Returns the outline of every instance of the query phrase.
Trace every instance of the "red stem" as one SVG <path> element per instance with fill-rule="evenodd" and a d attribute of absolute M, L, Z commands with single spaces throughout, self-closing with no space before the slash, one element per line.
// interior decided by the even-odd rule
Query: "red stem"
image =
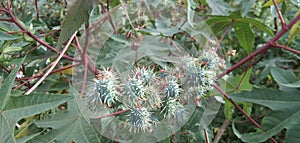
<path fill-rule="evenodd" d="M 205 139 L 206 143 L 210 143 L 210 142 L 207 130 L 204 129 L 203 132 L 204 130 Z"/>
<path fill-rule="evenodd" d="M 272 46 L 279 48 L 285 49 L 286 50 L 297 54 L 300 55 L 300 51 L 290 48 L 286 46 L 276 44 L 272 44 Z"/>
<path fill-rule="evenodd" d="M 274 45 L 274 43 L 290 29 L 300 18 L 300 14 L 299 14 L 285 27 L 287 28 L 282 28 L 271 40 L 262 47 L 256 51 L 252 53 L 234 65 L 233 66 L 222 73 L 216 76 L 218 80 L 220 78 L 221 78 L 225 75 L 231 72 L 237 68 L 241 66 L 245 63 L 257 56 L 257 55 L 262 53 L 267 50 Z"/>
<path fill-rule="evenodd" d="M 38 0 L 35 0 L 34 2 L 36 10 L 36 18 L 39 19 L 39 11 L 38 4 Z"/>
<path fill-rule="evenodd" d="M 217 90 L 230 102 L 246 117 L 250 122 L 256 126 L 256 127 L 261 129 L 262 127 L 251 117 L 236 103 L 221 89 L 222 88 L 215 84 L 211 85 Z M 274 138 L 270 138 L 271 141 L 275 143 L 277 143 L 277 142 Z"/>
<path fill-rule="evenodd" d="M 281 22 L 282 28 L 285 28 L 286 24 L 281 12 L 275 0 L 272 0 L 273 3 L 277 12 Z"/>
<path fill-rule="evenodd" d="M 14 15 L 12 11 L 11 10 L 10 6 L 10 2 L 7 0 L 7 9 L 1 9 L 1 11 L 3 11 L 7 13 L 11 18 L 9 21 L 13 22 L 15 24 L 26 34 L 30 37 L 34 39 L 34 40 L 38 42 L 42 45 L 54 52 L 58 54 L 62 53 L 61 52 L 57 50 L 56 49 L 45 42 L 41 40 L 25 28 L 17 19 Z M 71 57 L 67 55 L 63 55 L 63 58 L 73 61 L 74 59 Z"/>
<path fill-rule="evenodd" d="M 57 69 L 52 71 L 51 73 L 50 71 L 50 74 L 57 73 L 67 69 L 81 65 L 83 63 L 76 63 L 72 65 L 63 66 L 65 67 L 59 68 Z M 18 79 L 16 79 L 17 81 L 22 80 L 28 80 L 28 81 L 34 78 L 38 78 L 43 76 L 43 74 L 39 74 L 35 75 L 31 77 L 26 77 Z"/>
<path fill-rule="evenodd" d="M 235 22 L 231 22 L 227 27 L 225 30 L 225 31 L 222 35 L 220 39 L 218 40 L 218 44 L 220 47 L 221 43 L 225 37 L 226 33 L 227 34 L 234 23 Z"/>
<path fill-rule="evenodd" d="M 121 114 L 128 111 L 129 110 L 122 110 L 109 114 L 107 114 L 96 117 L 97 118 L 103 118 L 117 115 Z"/>

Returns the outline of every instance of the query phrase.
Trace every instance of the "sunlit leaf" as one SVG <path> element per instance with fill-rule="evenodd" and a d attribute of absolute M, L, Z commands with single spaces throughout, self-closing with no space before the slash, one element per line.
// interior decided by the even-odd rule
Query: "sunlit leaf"
<path fill-rule="evenodd" d="M 274 5 L 273 1 L 271 0 L 267 1 L 263 6 L 264 7 L 266 7 Z M 284 1 L 282 0 L 276 0 L 277 5 L 278 4 Z"/>
<path fill-rule="evenodd" d="M 293 38 L 300 32 L 300 21 L 297 21 L 292 27 L 290 31 L 290 33 L 288 37 L 288 43 L 290 43 Z M 294 18 L 295 17 L 299 14 L 300 14 L 300 9 L 297 10 L 299 11 L 295 14 Z"/>

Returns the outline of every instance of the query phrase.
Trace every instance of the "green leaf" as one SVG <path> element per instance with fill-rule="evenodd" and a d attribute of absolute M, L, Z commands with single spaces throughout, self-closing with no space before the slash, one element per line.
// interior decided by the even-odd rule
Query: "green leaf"
<path fill-rule="evenodd" d="M 243 47 L 246 52 L 246 53 L 250 54 L 252 52 L 254 45 L 254 34 L 248 23 L 234 23 L 233 28 L 234 26 L 235 34 L 241 46 Z"/>
<path fill-rule="evenodd" d="M 263 7 L 266 7 L 274 5 L 273 0 L 270 0 L 264 4 Z M 284 0 L 276 0 L 277 5 L 278 4 L 282 2 Z"/>
<path fill-rule="evenodd" d="M 28 142 L 34 142 L 38 143 L 43 142 L 72 142 L 72 141 L 77 143 L 95 143 L 100 142 L 100 140 L 97 133 L 89 123 L 84 117 L 82 113 L 80 111 L 77 104 L 78 104 L 76 98 L 74 97 L 73 100 L 69 101 L 68 104 L 68 110 L 62 111 L 52 115 L 50 115 L 45 119 L 38 121 L 34 123 L 39 127 L 44 128 L 51 128 L 51 130 L 45 134 L 39 136 L 35 138 Z M 75 93 L 74 89 L 72 87 L 69 94 L 73 96 L 77 95 L 79 93 Z"/>
<path fill-rule="evenodd" d="M 289 60 L 279 57 L 275 57 L 275 58 L 268 59 L 259 63 L 258 62 L 257 68 L 259 68 L 264 67 L 264 68 L 261 72 L 257 81 L 255 82 L 258 83 L 259 83 L 259 82 L 270 74 L 270 70 L 274 67 L 277 67 L 277 64 L 282 64 L 290 62 L 291 62 L 293 61 Z"/>
<path fill-rule="evenodd" d="M 288 39 L 288 43 L 290 43 L 295 36 L 300 32 L 300 21 L 297 21 L 292 27 L 289 34 Z M 294 17 L 295 17 L 300 13 L 300 9 L 298 9 L 298 10 Z"/>
<path fill-rule="evenodd" d="M 212 17 L 208 20 L 206 22 L 210 27 L 215 34 L 217 34 L 227 27 L 227 25 L 228 27 L 231 22 L 232 24 L 232 18 L 227 16 L 216 16 Z"/>
<path fill-rule="evenodd" d="M 267 89 L 258 89 L 256 88 L 251 91 L 243 92 L 237 94 L 229 95 L 233 100 L 243 102 L 249 102 L 259 104 L 269 108 L 273 111 L 262 120 L 262 129 L 265 133 L 259 132 L 255 132 L 244 134 L 240 134 L 235 128 L 234 130 L 235 134 L 244 142 L 263 142 L 280 132 L 283 129 L 287 129 L 285 141 L 287 143 L 293 143 L 299 141 L 299 137 L 295 135 L 300 134 L 300 124 L 299 120 L 300 116 L 300 92 L 285 92 Z"/>
<path fill-rule="evenodd" d="M 259 21 L 256 20 L 251 18 L 237 18 L 236 17 L 235 22 L 240 23 L 247 23 L 258 28 L 259 29 L 263 31 L 267 34 L 272 37 L 274 37 L 274 34 L 272 30 L 268 27 Z"/>
<path fill-rule="evenodd" d="M 126 80 L 124 79 L 127 78 L 129 72 L 136 61 L 146 56 L 150 58 L 159 65 L 163 67 L 162 62 L 169 62 L 173 63 L 177 61 L 173 58 L 176 56 L 170 56 L 170 54 L 179 56 L 179 51 L 175 48 L 166 43 L 162 42 L 161 39 L 163 37 L 155 36 L 144 36 L 140 42 L 136 43 L 130 43 L 131 46 L 124 48 L 126 49 L 120 50 L 120 51 L 114 60 L 113 65 L 115 69 L 116 69 L 122 80 Z"/>
<path fill-rule="evenodd" d="M 232 11 L 235 9 L 233 8 L 227 3 L 226 4 L 223 0 L 219 1 L 221 0 L 206 0 L 206 1 L 211 9 L 212 9 L 212 13 L 210 14 L 215 15 L 229 15 L 230 11 Z"/>
<path fill-rule="evenodd" d="M 17 66 L 16 66 L 5 80 L 4 84 L 0 88 L 0 107 L 1 107 L 0 111 L 2 111 L 7 103 L 6 103 L 10 96 L 10 93 L 13 86 L 13 84 L 19 69 L 25 58 L 24 56 L 24 58 L 17 62 Z"/>
<path fill-rule="evenodd" d="M 235 110 L 235 109 L 234 105 L 227 100 L 225 100 L 224 110 L 223 111 L 226 119 L 230 121 L 232 120 L 232 116 Z"/>
<path fill-rule="evenodd" d="M 298 89 L 295 89 L 300 87 L 300 81 L 293 72 L 289 70 L 285 70 L 280 68 L 273 67 L 272 69 L 271 67 L 271 73 L 274 79 L 277 83 L 279 85 L 279 89 L 285 91 L 295 91 Z"/>
<path fill-rule="evenodd" d="M 12 52 L 21 51 L 22 49 L 22 47 L 18 46 L 10 46 L 6 47 L 3 51 L 3 53 L 7 53 Z"/>
<path fill-rule="evenodd" d="M 59 94 L 46 94 L 44 93 L 38 94 L 34 94 L 19 96 L 9 96 L 8 100 L 7 100 L 5 105 L 3 111 L 1 111 L 0 122 L 1 122 L 0 135 L 1 139 L 15 142 L 14 135 L 14 131 L 15 125 L 17 121 L 23 118 L 34 115 L 53 108 L 69 100 L 70 96 Z"/>
<path fill-rule="evenodd" d="M 228 92 L 231 93 L 235 93 L 247 90 L 251 90 L 252 88 L 252 86 L 249 81 L 251 73 L 252 73 L 252 68 L 250 69 L 245 73 L 240 75 L 237 75 L 233 77 L 231 77 L 227 79 L 226 90 L 227 94 Z"/>
<path fill-rule="evenodd" d="M 18 39 L 21 37 L 10 35 L 0 31 L 0 39 L 3 40 L 13 40 Z"/>
<path fill-rule="evenodd" d="M 243 23 L 250 24 L 250 25 L 255 27 L 263 31 L 269 35 L 269 36 L 274 37 L 273 31 L 268 27 L 259 21 L 255 20 L 255 19 L 239 17 L 233 17 L 235 18 L 228 16 L 214 16 L 205 22 L 210 26 L 214 33 L 217 33 L 221 31 L 227 27 L 230 23 L 234 21 L 234 23 Z"/>
<path fill-rule="evenodd" d="M 250 0 L 246 1 L 240 1 L 241 6 L 241 10 L 240 8 L 242 15 L 242 16 L 246 16 L 248 12 L 250 12 L 252 10 L 254 3 L 255 5 L 256 0 Z"/>
<path fill-rule="evenodd" d="M 77 31 L 83 23 L 88 23 L 89 17 L 92 10 L 96 2 L 95 0 L 76 0 L 76 1 L 72 3 L 71 7 L 69 8 L 68 13 L 62 25 L 62 30 L 58 41 L 58 45 L 60 45 L 62 44 L 70 38 L 75 31 Z"/>

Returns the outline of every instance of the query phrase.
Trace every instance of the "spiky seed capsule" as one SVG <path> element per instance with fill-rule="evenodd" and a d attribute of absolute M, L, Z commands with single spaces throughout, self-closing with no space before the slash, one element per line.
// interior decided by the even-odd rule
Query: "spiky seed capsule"
<path fill-rule="evenodd" d="M 183 106 L 178 100 L 179 99 L 174 99 L 170 98 L 172 99 L 166 99 L 164 103 L 164 106 L 161 112 L 162 113 L 163 113 L 165 118 L 171 119 L 175 119 L 176 121 L 181 122 L 184 120 L 185 120 L 186 114 L 186 112 Z"/>
<path fill-rule="evenodd" d="M 222 65 L 224 61 L 219 57 L 215 51 L 213 51 L 209 50 L 204 52 L 199 56 L 198 60 L 199 59 L 200 66 L 205 67 L 209 68 L 208 69 L 208 70 L 212 70 L 217 72 Z"/>
<path fill-rule="evenodd" d="M 115 86 L 117 84 L 116 77 L 111 69 L 109 70 L 105 69 L 102 71 L 97 75 L 96 74 L 95 85 L 95 90 L 93 95 L 92 93 L 92 98 L 90 102 L 90 104 L 95 105 L 100 103 L 105 104 L 109 107 L 111 107 L 119 100 L 118 95 L 118 93 Z M 96 108 L 95 106 L 89 106 L 92 107 L 92 110 Z"/>
<path fill-rule="evenodd" d="M 149 86 L 145 86 L 145 100 L 141 101 L 140 104 L 141 105 L 144 107 L 146 107 L 150 110 L 152 110 L 156 109 L 161 106 L 162 100 L 161 102 L 161 98 L 160 94 L 161 95 L 159 91 L 157 91 L 157 87 L 156 87 L 153 85 L 147 85 Z"/>
<path fill-rule="evenodd" d="M 146 132 L 144 131 L 149 131 L 153 125 L 156 121 L 151 119 L 154 119 L 151 114 L 152 113 L 148 111 L 147 108 L 141 107 L 143 108 L 137 108 L 131 109 L 131 111 L 129 115 L 128 114 L 128 118 L 127 122 L 130 128 L 130 131 L 134 131 L 132 132 L 136 133 L 141 131 Z"/>
<path fill-rule="evenodd" d="M 149 84 L 149 83 L 153 78 L 155 75 L 153 71 L 153 70 L 148 69 L 144 67 L 140 68 L 138 67 L 135 72 L 135 77 L 141 79 L 144 85 L 145 84 Z"/>
<path fill-rule="evenodd" d="M 130 102 L 135 103 L 136 103 L 138 99 L 142 99 L 145 98 L 145 89 L 142 83 L 142 80 L 134 78 L 130 78 L 127 82 L 126 84 L 126 88 L 125 90 L 127 91 L 125 91 L 128 96 L 129 96 Z"/>
<path fill-rule="evenodd" d="M 179 84 L 178 86 L 177 80 L 169 80 L 166 87 L 165 86 L 164 90 L 166 97 L 176 98 L 179 94 L 180 92 Z"/>

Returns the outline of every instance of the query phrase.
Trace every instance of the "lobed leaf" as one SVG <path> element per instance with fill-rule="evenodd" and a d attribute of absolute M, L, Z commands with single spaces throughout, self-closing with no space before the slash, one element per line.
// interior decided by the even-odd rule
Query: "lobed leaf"
<path fill-rule="evenodd" d="M 229 95 L 233 100 L 243 102 L 250 102 L 262 105 L 270 108 L 273 111 L 262 120 L 262 130 L 265 132 L 256 132 L 241 134 L 234 128 L 234 133 L 241 139 L 245 142 L 263 142 L 280 132 L 283 129 L 287 129 L 285 142 L 288 143 L 298 142 L 298 137 L 294 135 L 300 134 L 300 125 L 299 121 L 300 115 L 300 92 L 285 92 L 267 89 L 261 89 L 255 88 L 251 91 L 243 92 L 236 94 Z"/>
<path fill-rule="evenodd" d="M 98 135 L 91 125 L 89 123 L 84 117 L 80 110 L 78 109 L 77 100 L 74 98 L 68 102 L 68 110 L 59 112 L 55 114 L 51 115 L 50 115 L 45 119 L 38 121 L 34 122 L 38 127 L 45 128 L 51 128 L 51 130 L 45 134 L 36 137 L 29 141 L 34 143 L 34 142 L 38 143 L 43 142 L 76 142 L 93 143 L 100 142 Z M 74 96 L 78 94 L 77 92 L 76 94 L 73 88 L 71 88 L 70 93 L 71 96 Z"/>

